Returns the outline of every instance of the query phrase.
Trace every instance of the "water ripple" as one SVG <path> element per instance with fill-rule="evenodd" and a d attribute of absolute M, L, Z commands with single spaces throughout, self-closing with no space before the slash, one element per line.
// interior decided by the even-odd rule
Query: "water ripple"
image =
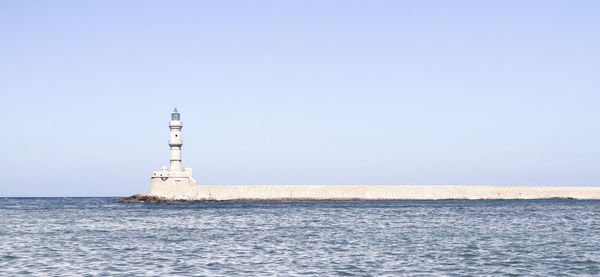
<path fill-rule="evenodd" d="M 539 200 L 535 201 L 423 201 L 401 202 L 300 202 L 278 203 L 114 203 L 112 198 L 37 198 L 25 199 L 5 198 L 0 201 L 0 275 L 96 275 L 129 276 L 198 275 L 228 276 L 233 275 L 291 275 L 384 276 L 407 275 L 570 275 L 574 276 L 597 275 L 600 271 L 600 201 Z"/>

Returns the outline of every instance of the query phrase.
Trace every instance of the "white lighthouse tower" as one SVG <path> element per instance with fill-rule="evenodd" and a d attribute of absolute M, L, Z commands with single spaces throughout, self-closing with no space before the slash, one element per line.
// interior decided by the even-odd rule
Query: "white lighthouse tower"
<path fill-rule="evenodd" d="M 151 194 L 173 194 L 178 192 L 178 187 L 182 189 L 187 186 L 195 186 L 195 181 L 192 177 L 192 169 L 183 167 L 181 162 L 182 158 L 182 145 L 183 145 L 181 136 L 182 124 L 179 111 L 175 108 L 171 114 L 171 119 L 169 124 L 170 132 L 169 144 L 170 150 L 170 168 L 164 165 L 160 171 L 156 171 L 152 173 L 151 182 Z"/>
<path fill-rule="evenodd" d="M 169 141 L 170 151 L 170 172 L 179 172 L 183 170 L 181 163 L 181 149 L 182 145 L 181 134 L 182 124 L 180 120 L 180 114 L 175 107 L 174 110 L 171 114 L 171 120 L 169 125 L 170 131 L 170 137 Z"/>

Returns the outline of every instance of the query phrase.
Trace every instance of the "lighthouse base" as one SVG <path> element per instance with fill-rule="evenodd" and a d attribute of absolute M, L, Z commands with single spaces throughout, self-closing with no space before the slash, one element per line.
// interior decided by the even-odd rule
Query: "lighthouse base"
<path fill-rule="evenodd" d="M 178 177 L 158 178 L 152 177 L 151 182 L 150 195 L 162 197 L 170 199 L 191 200 L 198 200 L 202 198 L 199 191 L 199 186 L 195 182 L 193 178 L 189 177 Z"/>

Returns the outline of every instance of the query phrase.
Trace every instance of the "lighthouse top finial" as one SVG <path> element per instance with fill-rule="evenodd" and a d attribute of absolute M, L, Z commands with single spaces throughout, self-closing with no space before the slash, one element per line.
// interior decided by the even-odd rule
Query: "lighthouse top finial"
<path fill-rule="evenodd" d="M 178 113 L 177 108 L 174 108 L 173 114 L 174 113 Z"/>

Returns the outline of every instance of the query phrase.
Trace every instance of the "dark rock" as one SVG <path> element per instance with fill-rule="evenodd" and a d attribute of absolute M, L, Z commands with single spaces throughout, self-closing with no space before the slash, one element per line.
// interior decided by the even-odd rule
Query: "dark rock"
<path fill-rule="evenodd" d="M 136 195 L 125 197 L 115 201 L 116 202 L 166 202 L 170 203 L 181 202 L 187 202 L 186 200 L 182 200 L 170 199 L 162 197 L 145 194 L 136 194 Z"/>

